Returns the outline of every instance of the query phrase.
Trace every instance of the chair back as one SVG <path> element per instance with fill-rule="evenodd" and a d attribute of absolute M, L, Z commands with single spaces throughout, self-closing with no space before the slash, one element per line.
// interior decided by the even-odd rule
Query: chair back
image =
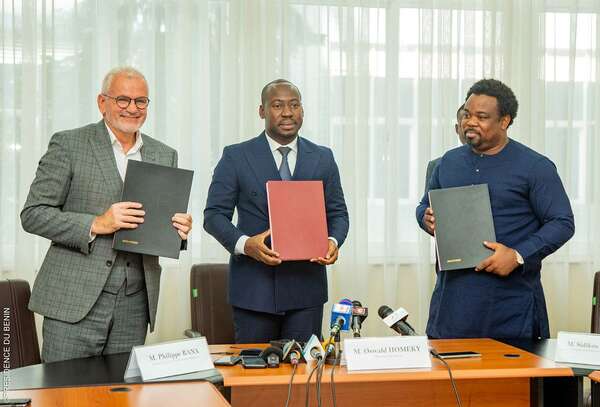
<path fill-rule="evenodd" d="M 9 369 L 13 369 L 30 365 L 41 363 L 39 347 L 34 316 L 33 312 L 28 309 L 28 305 L 31 293 L 28 281 L 17 279 L 4 279 L 0 281 L 0 308 L 2 324 L 2 347 L 8 348 L 8 352 L 3 351 L 4 357 L 8 356 Z"/>
<path fill-rule="evenodd" d="M 600 333 L 600 271 L 595 273 L 594 278 L 592 305 L 591 330 L 591 333 Z"/>
<path fill-rule="evenodd" d="M 208 344 L 229 344 L 234 343 L 234 334 L 232 308 L 227 302 L 228 292 L 229 264 L 197 264 L 192 267 L 190 277 L 192 330 L 200 332 L 207 340 Z"/>

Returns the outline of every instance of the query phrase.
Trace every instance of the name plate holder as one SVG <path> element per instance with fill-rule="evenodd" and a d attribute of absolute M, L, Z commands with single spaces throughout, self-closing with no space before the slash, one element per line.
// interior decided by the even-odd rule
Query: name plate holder
<path fill-rule="evenodd" d="M 158 344 L 133 347 L 129 358 L 124 376 L 124 379 L 130 379 L 136 377 L 141 377 L 144 382 L 171 376 L 179 375 L 211 369 L 215 369 L 209 351 L 207 342 L 205 337 L 187 339 L 167 342 Z"/>
<path fill-rule="evenodd" d="M 595 365 L 600 366 L 600 334 L 566 332 L 560 331 L 557 336 L 557 343 L 555 353 L 555 362 L 591 365 Z"/>
<path fill-rule="evenodd" d="M 396 369 L 419 368 L 431 368 L 432 364 L 429 352 L 429 346 L 427 337 L 423 336 L 395 336 L 391 337 L 375 337 L 356 339 L 344 339 L 344 351 L 347 363 L 347 371 L 353 371 L 379 370 Z"/>

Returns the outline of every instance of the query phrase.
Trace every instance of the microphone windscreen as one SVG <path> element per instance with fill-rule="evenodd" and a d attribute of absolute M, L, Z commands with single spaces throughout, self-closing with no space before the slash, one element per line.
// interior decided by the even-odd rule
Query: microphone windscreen
<path fill-rule="evenodd" d="M 393 313 L 393 311 L 390 307 L 386 305 L 382 305 L 379 309 L 378 311 L 378 315 L 382 318 L 385 318 L 392 313 Z"/>
<path fill-rule="evenodd" d="M 268 361 L 267 360 L 270 355 L 274 355 L 278 356 L 280 361 L 284 360 L 283 359 L 283 354 L 282 349 L 276 347 L 270 346 L 269 346 L 262 351 L 259 356 L 264 359 L 266 363 Z"/>

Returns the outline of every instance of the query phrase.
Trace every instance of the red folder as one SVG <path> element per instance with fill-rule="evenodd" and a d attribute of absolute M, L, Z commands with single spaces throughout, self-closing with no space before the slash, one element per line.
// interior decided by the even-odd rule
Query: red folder
<path fill-rule="evenodd" d="M 328 234 L 326 217 L 323 185 L 322 181 L 268 181 L 266 185 L 268 202 L 272 249 L 280 254 L 280 258 L 284 261 L 291 260 L 306 260 L 325 256 L 328 250 Z"/>

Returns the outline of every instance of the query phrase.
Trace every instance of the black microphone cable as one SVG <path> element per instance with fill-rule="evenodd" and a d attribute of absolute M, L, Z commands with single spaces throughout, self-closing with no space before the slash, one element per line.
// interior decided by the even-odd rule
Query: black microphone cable
<path fill-rule="evenodd" d="M 328 349 L 333 345 L 334 361 L 334 365 L 332 368 L 332 373 L 335 368 L 335 362 L 337 359 L 340 352 L 336 352 L 335 346 L 336 340 L 339 345 L 340 338 L 339 337 L 339 331 L 335 337 L 331 337 L 326 341 L 325 352 L 326 352 L 324 360 L 320 370 L 317 375 L 317 399 L 318 407 L 321 407 L 322 403 L 321 393 L 321 389 L 322 377 L 324 372 L 324 368 L 326 363 L 326 359 L 328 354 Z M 335 400 L 334 405 L 335 407 Z"/>
<path fill-rule="evenodd" d="M 320 362 L 320 367 L 318 366 L 316 381 L 317 404 L 320 407 L 322 406 L 321 389 L 322 376 L 326 362 L 326 358 L 323 358 Z"/>
<path fill-rule="evenodd" d="M 298 363 L 297 362 L 293 364 L 293 369 L 291 375 L 290 381 L 288 386 L 288 390 L 287 399 L 285 405 L 285 407 L 288 407 L 291 397 L 292 387 L 293 381 L 298 365 Z"/>
<path fill-rule="evenodd" d="M 336 407 L 336 396 L 335 387 L 334 374 L 336 366 L 340 361 L 341 359 L 341 352 L 335 357 L 334 362 L 331 370 L 330 377 L 330 381 L 331 391 L 332 397 L 333 407 Z"/>
<path fill-rule="evenodd" d="M 461 401 L 452 373 L 451 369 L 447 362 L 434 350 L 430 349 L 431 354 L 442 362 L 448 370 L 449 376 L 454 393 L 458 407 L 462 407 Z"/>
<path fill-rule="evenodd" d="M 318 360 L 317 364 L 310 372 L 306 383 L 305 398 L 305 407 L 309 407 L 310 383 L 310 381 L 312 377 L 315 372 L 319 367 L 320 361 L 323 360 L 323 356 L 321 355 L 316 359 Z"/>
<path fill-rule="evenodd" d="M 316 379 L 316 388 L 317 406 L 320 407 L 322 406 L 321 387 L 322 379 L 324 368 L 328 354 L 328 348 L 335 343 L 335 337 L 330 337 L 325 343 L 325 355 L 322 361 L 318 367 Z"/>

